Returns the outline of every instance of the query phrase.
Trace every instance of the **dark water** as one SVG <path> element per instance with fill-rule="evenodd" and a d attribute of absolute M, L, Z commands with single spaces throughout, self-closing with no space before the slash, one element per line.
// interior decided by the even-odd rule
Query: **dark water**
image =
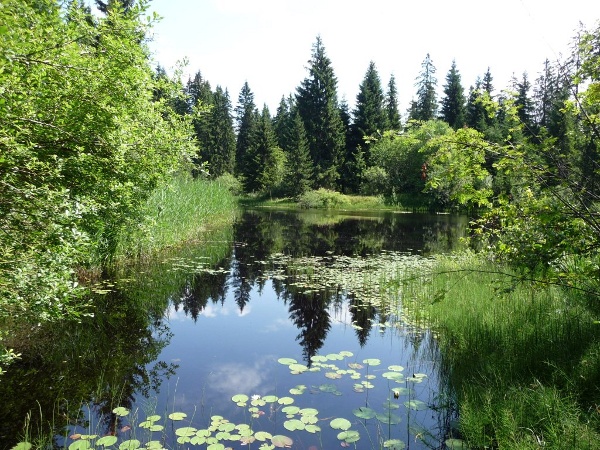
<path fill-rule="evenodd" d="M 455 415 L 440 369 L 435 341 L 429 332 L 415 330 L 374 307 L 358 308 L 360 299 L 329 288 L 306 293 L 285 278 L 274 276 L 272 255 L 295 257 L 320 256 L 333 259 L 340 256 L 368 258 L 386 251 L 423 255 L 447 251 L 459 245 L 467 226 L 467 218 L 447 215 L 371 213 L 341 215 L 322 212 L 294 212 L 250 210 L 240 215 L 232 230 L 221 230 L 202 246 L 183 248 L 157 263 L 118 275 L 95 300 L 98 312 L 78 325 L 22 330 L 35 343 L 24 347 L 23 357 L 0 382 L 0 395 L 6 400 L 0 419 L 1 448 L 11 448 L 21 435 L 26 415 L 30 414 L 30 429 L 44 428 L 49 422 L 64 434 L 115 434 L 120 439 L 159 440 L 167 448 L 207 448 L 177 443 L 174 431 L 180 427 L 207 428 L 215 414 L 238 425 L 291 438 L 295 449 L 324 449 L 345 446 L 329 423 L 335 418 L 346 418 L 361 438 L 349 447 L 378 448 L 389 438 L 403 441 L 394 448 L 445 448 L 443 443 L 452 434 Z M 319 433 L 286 429 L 286 420 L 302 418 L 298 413 L 287 418 L 281 403 L 272 403 L 238 406 L 231 399 L 237 394 L 293 398 L 293 406 L 316 409 Z M 138 426 L 150 415 L 159 415 L 166 430 L 152 433 Z M 291 358 L 313 370 L 291 375 L 290 367 L 277 361 L 281 358 Z M 367 419 L 357 417 L 352 410 L 369 407 L 379 416 Z M 403 366 L 404 379 L 389 379 L 389 366 Z M 186 413 L 186 419 L 176 423 L 165 418 L 174 411 Z M 121 419 L 110 412 L 119 405 L 132 411 Z M 241 448 L 241 442 L 223 441 L 224 447 Z M 71 445 L 73 439 L 56 438 L 57 445 Z M 393 388 L 406 388 L 396 400 Z M 364 364 L 365 359 L 378 359 L 379 365 Z M 315 355 L 326 356 L 327 361 L 315 363 Z M 360 383 L 373 385 L 370 389 L 356 388 Z M 347 370 L 360 364 L 354 376 Z M 257 441 L 249 448 L 259 448 L 264 443 Z M 303 385 L 302 393 L 289 391 Z"/>

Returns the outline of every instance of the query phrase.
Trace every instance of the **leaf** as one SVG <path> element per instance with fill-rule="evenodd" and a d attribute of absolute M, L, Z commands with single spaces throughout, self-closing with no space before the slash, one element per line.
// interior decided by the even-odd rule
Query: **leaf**
<path fill-rule="evenodd" d="M 259 431 L 254 434 L 256 440 L 261 441 L 266 441 L 267 439 L 271 439 L 272 437 L 271 433 L 263 431 Z"/>
<path fill-rule="evenodd" d="M 247 395 L 243 394 L 237 394 L 232 397 L 232 401 L 239 404 L 240 403 L 244 403 L 248 401 L 249 399 L 249 397 Z"/>
<path fill-rule="evenodd" d="M 360 418 L 365 419 L 370 419 L 375 417 L 376 416 L 376 412 L 372 409 L 367 407 L 360 407 L 352 411 L 354 415 Z"/>
<path fill-rule="evenodd" d="M 271 438 L 271 441 L 275 447 L 282 448 L 287 447 L 291 447 L 293 444 L 293 440 L 290 438 L 286 436 L 280 435 L 276 435 Z"/>
<path fill-rule="evenodd" d="M 182 412 L 176 412 L 169 414 L 168 418 L 174 421 L 177 421 L 185 419 L 187 416 L 187 414 Z"/>
<path fill-rule="evenodd" d="M 130 439 L 132 440 L 127 440 L 123 442 L 119 445 L 119 450 L 135 450 L 141 447 L 141 443 L 140 441 L 135 439 Z"/>
<path fill-rule="evenodd" d="M 294 399 L 290 397 L 283 397 L 278 399 L 278 403 L 282 405 L 289 405 L 293 403 L 294 403 Z"/>
<path fill-rule="evenodd" d="M 372 366 L 376 366 L 381 364 L 381 360 L 379 359 L 374 358 L 371 358 L 363 360 L 363 363 Z"/>
<path fill-rule="evenodd" d="M 285 365 L 289 365 L 297 363 L 297 360 L 290 358 L 279 358 L 278 361 L 278 363 Z"/>
<path fill-rule="evenodd" d="M 185 436 L 190 437 L 196 434 L 197 430 L 196 428 L 192 427 L 182 427 L 175 430 L 175 434 L 178 436 Z"/>
<path fill-rule="evenodd" d="M 225 446 L 221 443 L 215 443 L 213 444 L 212 444 L 207 447 L 207 450 L 225 450 Z"/>
<path fill-rule="evenodd" d="M 123 417 L 128 415 L 130 411 L 127 408 L 123 407 L 116 407 L 118 408 L 114 408 L 112 412 L 118 416 L 119 416 Z"/>
<path fill-rule="evenodd" d="M 113 445 L 117 442 L 118 438 L 115 436 L 104 436 L 96 441 L 95 445 L 100 445 L 105 447 L 109 447 Z"/>
<path fill-rule="evenodd" d="M 337 419 L 333 419 L 330 423 L 330 425 L 333 429 L 348 430 L 351 426 L 351 425 L 350 421 L 344 418 L 335 418 Z"/>
<path fill-rule="evenodd" d="M 305 423 L 300 420 L 296 419 L 292 419 L 284 422 L 284 424 L 283 424 L 286 429 L 290 431 L 303 430 L 305 429 Z"/>
<path fill-rule="evenodd" d="M 403 403 L 407 408 L 418 411 L 427 409 L 428 408 L 427 404 L 419 400 L 409 400 L 411 401 L 406 401 Z"/>
<path fill-rule="evenodd" d="M 398 439 L 392 439 L 390 440 L 384 441 L 383 446 L 384 448 L 388 448 L 392 450 L 402 450 L 406 448 L 406 446 L 404 442 Z"/>
<path fill-rule="evenodd" d="M 348 431 L 343 431 L 338 434 L 337 437 L 340 440 L 344 441 L 348 443 L 352 443 L 356 442 L 360 439 L 360 435 L 358 431 L 352 430 L 346 430 Z"/>
<path fill-rule="evenodd" d="M 86 450 L 91 448 L 91 443 L 87 440 L 79 440 L 74 442 L 69 445 L 68 450 Z"/>
<path fill-rule="evenodd" d="M 380 413 L 376 414 L 376 416 L 379 421 L 386 424 L 390 424 L 393 425 L 398 424 L 401 422 L 401 418 L 399 416 L 389 413 Z"/>

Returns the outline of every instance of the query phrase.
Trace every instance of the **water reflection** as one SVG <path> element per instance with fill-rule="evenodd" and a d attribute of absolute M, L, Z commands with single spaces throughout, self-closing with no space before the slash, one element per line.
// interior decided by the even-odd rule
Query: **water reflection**
<path fill-rule="evenodd" d="M 132 268 L 130 272 L 116 275 L 117 283 L 110 294 L 98 296 L 96 315 L 80 324 L 37 330 L 36 348 L 22 349 L 23 359 L 15 364 L 0 384 L 0 394 L 6 402 L 0 413 L 0 448 L 11 448 L 23 431 L 23 420 L 31 410 L 32 421 L 53 417 L 55 427 L 72 430 L 74 425 L 85 426 L 90 410 L 104 419 L 97 434 L 115 433 L 121 426 L 111 411 L 116 406 L 147 408 L 147 401 L 155 401 L 157 410 L 193 408 L 205 404 L 224 406 L 222 399 L 238 393 L 273 394 L 285 378 L 274 364 L 278 357 L 298 355 L 308 365 L 315 354 L 352 348 L 357 354 L 365 347 L 365 355 L 396 360 L 404 358 L 400 346 L 410 346 L 414 361 L 406 361 L 414 371 L 431 370 L 435 356 L 424 354 L 426 334 L 385 328 L 384 324 L 394 320 L 386 309 L 367 304 L 358 296 L 330 286 L 310 292 L 297 286 L 298 277 L 293 269 L 277 267 L 271 255 L 283 254 L 292 257 L 323 257 L 325 266 L 340 256 L 366 257 L 388 251 L 427 255 L 457 247 L 467 228 L 467 218 L 453 216 L 385 213 L 335 214 L 324 212 L 288 212 L 265 210 L 251 210 L 243 213 L 230 230 L 222 230 L 202 247 L 187 247 L 150 266 Z M 326 410 L 325 402 L 316 395 L 310 400 Z M 274 269 L 284 270 L 285 277 L 272 276 Z M 351 411 L 353 403 L 348 398 L 346 410 Z"/>

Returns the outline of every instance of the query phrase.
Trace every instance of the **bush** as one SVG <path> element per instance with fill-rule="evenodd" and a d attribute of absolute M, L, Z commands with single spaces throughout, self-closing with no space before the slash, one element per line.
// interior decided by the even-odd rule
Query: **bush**
<path fill-rule="evenodd" d="M 303 208 L 326 208 L 324 209 L 337 208 L 343 206 L 350 205 L 347 197 L 340 193 L 333 191 L 321 188 L 322 189 L 309 191 L 301 195 L 299 199 L 300 206 Z"/>

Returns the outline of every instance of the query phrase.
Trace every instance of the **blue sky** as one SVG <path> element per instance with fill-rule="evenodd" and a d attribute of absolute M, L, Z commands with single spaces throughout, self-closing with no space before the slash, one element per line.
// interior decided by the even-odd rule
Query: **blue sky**
<path fill-rule="evenodd" d="M 490 66 L 496 89 L 506 88 L 513 73 L 520 77 L 525 70 L 532 81 L 536 79 L 545 59 L 555 60 L 566 51 L 581 22 L 590 29 L 600 17 L 600 2 L 589 0 L 430 0 L 413 1 L 395 0 L 294 0 L 153 0 L 150 7 L 164 18 L 157 24 L 151 46 L 155 59 L 168 69 L 184 58 L 188 60 L 185 77 L 200 70 L 214 89 L 217 85 L 228 89 L 234 106 L 244 81 L 248 81 L 258 107 L 266 103 L 273 115 L 282 96 L 291 94 L 307 75 L 306 67 L 316 36 L 320 34 L 338 80 L 338 92 L 352 107 L 370 61 L 374 61 L 385 87 L 393 72 L 399 92 L 400 108 L 403 114 L 415 93 L 414 84 L 424 58 L 429 52 L 437 70 L 438 85 L 441 89 L 453 59 L 455 59 L 466 91 Z"/>

